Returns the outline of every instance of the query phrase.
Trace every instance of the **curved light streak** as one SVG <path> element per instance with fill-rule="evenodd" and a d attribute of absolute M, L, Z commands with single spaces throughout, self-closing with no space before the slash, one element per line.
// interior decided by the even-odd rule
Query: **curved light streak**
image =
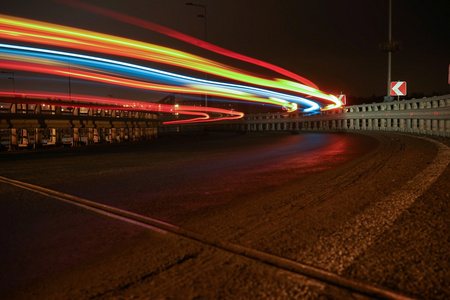
<path fill-rule="evenodd" d="M 0 65 L 10 69 L 15 68 L 13 69 L 25 71 L 44 73 L 53 75 L 68 76 L 75 78 L 123 86 L 148 90 L 164 92 L 173 92 L 195 94 L 201 95 L 207 93 L 214 96 L 231 98 L 275 105 L 284 106 L 279 101 L 272 99 L 265 99 L 254 96 L 243 96 L 230 93 L 226 93 L 222 91 L 210 91 L 198 89 L 194 87 L 180 87 L 172 85 L 166 85 L 151 83 L 128 79 L 96 73 L 77 70 L 71 70 L 69 71 L 65 68 L 54 66 L 44 65 L 33 63 L 0 60 Z"/>
<path fill-rule="evenodd" d="M 309 86 L 302 84 L 285 80 L 272 80 L 253 76 L 231 67 L 184 52 L 151 44 L 94 32 L 83 30 L 41 22 L 32 21 L 24 19 L 0 15 L 0 33 L 10 39 L 16 40 L 37 42 L 57 46 L 71 47 L 77 49 L 98 52 L 135 58 L 159 62 L 208 73 L 235 80 L 251 84 L 287 91 L 317 98 L 316 100 L 325 104 L 324 109 L 341 106 L 341 102 L 334 96 L 326 94 Z"/>
<path fill-rule="evenodd" d="M 68 0 L 54 0 L 54 1 L 103 15 L 124 22 L 154 31 L 179 40 L 202 48 L 216 53 L 236 59 L 254 64 L 271 70 L 300 82 L 313 88 L 318 89 L 318 86 L 309 80 L 299 75 L 280 67 L 254 58 L 243 55 L 215 45 L 166 27 L 144 20 L 126 15 L 121 13 L 78 1 Z"/>
<path fill-rule="evenodd" d="M 169 89 L 187 93 L 200 94 L 207 93 L 211 95 L 219 96 L 248 101 L 272 104 L 284 107 L 288 111 L 296 110 L 298 106 L 292 102 L 300 104 L 307 107 L 306 112 L 319 109 L 319 106 L 314 102 L 303 98 L 262 89 L 258 88 L 234 84 L 230 84 L 200 79 L 124 62 L 85 55 L 45 49 L 4 44 L 0 44 L 0 58 L 29 63 L 42 64 L 59 67 L 59 72 L 65 72 L 75 77 L 88 79 L 96 81 L 100 80 L 100 76 L 77 74 L 73 68 L 82 68 L 86 70 L 101 72 L 118 75 L 128 75 L 143 80 L 149 80 L 158 81 L 165 84 L 170 83 Z M 39 71 L 30 65 L 28 66 L 19 63 L 15 66 L 24 70 L 33 71 Z M 164 91 L 162 85 L 152 85 L 155 90 Z M 194 89 L 192 90 L 185 89 L 180 91 L 179 86 Z M 47 68 L 41 72 L 48 73 L 52 70 Z M 110 77 L 109 83 L 121 84 L 118 82 L 114 82 Z M 128 81 L 128 86 L 135 87 L 140 87 L 142 86 L 132 85 Z M 67 63 L 70 63 L 70 74 L 67 68 Z"/>
<path fill-rule="evenodd" d="M 162 124 L 167 125 L 172 124 L 193 123 L 240 119 L 245 115 L 242 112 L 210 107 L 203 107 L 180 105 L 173 105 L 152 103 L 123 99 L 116 99 L 105 97 L 99 97 L 87 95 L 77 95 L 79 94 L 70 95 L 58 93 L 39 92 L 17 93 L 11 93 L 10 91 L 0 90 L 0 98 L 2 102 L 17 103 L 24 103 L 40 105 L 44 104 L 47 105 L 76 107 L 97 108 L 114 110 L 158 112 L 196 116 L 195 118 L 185 119 L 181 120 L 167 121 Z M 219 115 L 219 117 L 212 117 L 213 114 Z"/>

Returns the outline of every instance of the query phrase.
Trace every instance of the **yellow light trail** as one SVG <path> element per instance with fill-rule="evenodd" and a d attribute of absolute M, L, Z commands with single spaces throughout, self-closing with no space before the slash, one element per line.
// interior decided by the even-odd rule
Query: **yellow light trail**
<path fill-rule="evenodd" d="M 14 40 L 42 43 L 48 45 L 68 47 L 72 48 L 140 59 L 173 65 L 178 67 L 187 68 L 250 84 L 297 93 L 318 98 L 327 104 L 323 109 L 329 109 L 339 107 L 343 104 L 334 96 L 300 83 L 288 80 L 260 78 L 226 65 L 178 50 L 125 38 L 69 27 L 4 15 L 0 14 L 0 28 L 2 35 Z"/>

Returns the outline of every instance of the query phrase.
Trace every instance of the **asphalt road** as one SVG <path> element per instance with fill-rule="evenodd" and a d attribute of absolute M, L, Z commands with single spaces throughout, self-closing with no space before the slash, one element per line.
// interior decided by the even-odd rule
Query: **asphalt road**
<path fill-rule="evenodd" d="M 448 248 L 448 167 L 444 149 L 433 142 L 419 137 L 384 133 L 362 134 L 274 134 L 270 135 L 206 134 L 167 137 L 140 143 L 0 154 L 0 175 L 167 222 L 209 238 L 240 245 L 327 270 L 338 275 L 414 297 L 444 299 L 448 296 Z M 209 298 L 312 298 L 327 297 L 344 299 L 360 296 L 341 288 L 172 234 L 158 232 L 112 218 L 42 194 L 0 182 L 0 203 L 2 254 L 0 295 L 11 299 L 173 298 L 178 299 Z"/>

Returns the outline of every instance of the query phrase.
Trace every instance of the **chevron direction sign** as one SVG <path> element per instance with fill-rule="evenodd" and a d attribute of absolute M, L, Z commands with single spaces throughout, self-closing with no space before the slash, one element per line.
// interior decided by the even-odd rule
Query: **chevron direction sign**
<path fill-rule="evenodd" d="M 391 82 L 390 96 L 405 96 L 407 91 L 406 84 L 406 82 L 404 81 L 398 81 L 394 82 Z"/>
<path fill-rule="evenodd" d="M 337 96 L 339 100 L 344 104 L 342 105 L 346 105 L 347 103 L 346 99 L 346 95 L 345 94 L 341 94 Z"/>

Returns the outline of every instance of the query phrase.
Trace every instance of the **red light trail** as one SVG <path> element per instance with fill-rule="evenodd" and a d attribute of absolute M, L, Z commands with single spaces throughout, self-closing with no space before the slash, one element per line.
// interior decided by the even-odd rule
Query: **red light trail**
<path fill-rule="evenodd" d="M 48 45 L 75 49 L 156 62 L 199 71 L 242 82 L 248 86 L 238 85 L 198 79 L 170 73 L 174 77 L 170 81 L 160 82 L 151 82 L 147 80 L 126 78 L 116 70 L 111 72 L 83 66 L 76 66 L 68 70 L 61 62 L 55 62 L 54 58 L 39 58 L 37 54 L 34 58 L 24 58 L 27 54 L 12 54 L 6 50 L 0 53 L 0 67 L 8 69 L 50 74 L 141 89 L 172 93 L 182 93 L 199 95 L 206 94 L 218 97 L 278 105 L 290 111 L 296 110 L 300 104 L 305 112 L 333 109 L 340 106 L 341 102 L 334 95 L 328 95 L 315 88 L 315 85 L 301 77 L 297 78 L 301 83 L 287 80 L 262 78 L 223 64 L 181 51 L 161 46 L 95 32 L 14 17 L 0 15 L 0 36 L 4 38 L 17 41 L 38 43 Z M 160 32 L 218 53 L 264 66 L 273 70 L 275 66 L 255 60 L 207 43 L 203 43 L 199 40 L 155 24 L 136 19 L 130 17 L 130 23 L 139 23 L 146 28 Z M 200 116 L 191 121 L 200 122 L 218 120 L 209 116 L 212 111 L 207 108 L 197 107 L 195 113 L 187 108 L 181 111 Z M 195 80 L 198 83 L 180 84 L 181 80 Z M 25 51 L 52 51 L 38 48 L 29 48 Z M 126 15 L 119 14 L 115 16 L 126 22 Z M 231 119 L 244 116 L 235 112 Z M 77 54 L 59 52 L 71 57 Z M 15 46 L 2 44 L 3 49 Z M 289 71 L 279 68 L 281 74 Z M 101 58 L 89 57 L 95 60 L 101 60 Z M 115 60 L 113 63 L 126 64 Z M 167 77 L 169 73 L 165 72 L 163 76 Z M 103 13 L 113 13 L 108 10 Z M 280 90 L 288 93 L 279 93 Z"/>
<path fill-rule="evenodd" d="M 157 32 L 199 47 L 203 48 L 222 55 L 261 66 L 298 81 L 313 88 L 318 89 L 318 86 L 309 80 L 299 75 L 287 70 L 269 63 L 243 55 L 215 45 L 211 44 L 207 42 L 160 25 L 147 21 L 103 8 L 88 4 L 72 0 L 54 0 L 55 2 L 59 2 L 68 5 L 110 17 L 123 22 L 131 24 Z"/>
<path fill-rule="evenodd" d="M 165 125 L 172 124 L 192 123 L 238 119 L 243 117 L 244 113 L 236 111 L 210 107 L 203 107 L 179 105 L 158 104 L 124 99 L 114 99 L 106 97 L 98 97 L 87 95 L 70 95 L 58 93 L 44 93 L 31 91 L 27 93 L 11 93 L 10 91 L 0 90 L 0 99 L 5 102 L 12 103 L 23 103 L 40 105 L 41 104 L 47 104 L 57 106 L 67 106 L 81 108 L 92 108 L 116 110 L 157 112 L 196 116 L 196 118 L 181 120 L 170 121 L 164 122 Z M 216 114 L 220 117 L 211 117 L 211 114 Z"/>
<path fill-rule="evenodd" d="M 277 105 L 296 110 L 297 105 L 291 105 L 286 101 L 278 100 L 274 98 L 284 96 L 268 90 L 252 88 L 241 85 L 229 84 L 213 81 L 207 81 L 195 78 L 119 61 L 72 53 L 44 49 L 10 45 L 0 43 L 0 63 L 8 68 L 13 67 L 18 70 L 58 75 L 64 74 L 70 77 L 136 88 L 158 91 L 175 91 L 190 94 L 200 94 L 207 93 L 211 95 L 234 99 Z M 123 75 L 132 77 L 135 79 L 122 78 Z M 70 70 L 67 64 L 71 65 Z"/>

